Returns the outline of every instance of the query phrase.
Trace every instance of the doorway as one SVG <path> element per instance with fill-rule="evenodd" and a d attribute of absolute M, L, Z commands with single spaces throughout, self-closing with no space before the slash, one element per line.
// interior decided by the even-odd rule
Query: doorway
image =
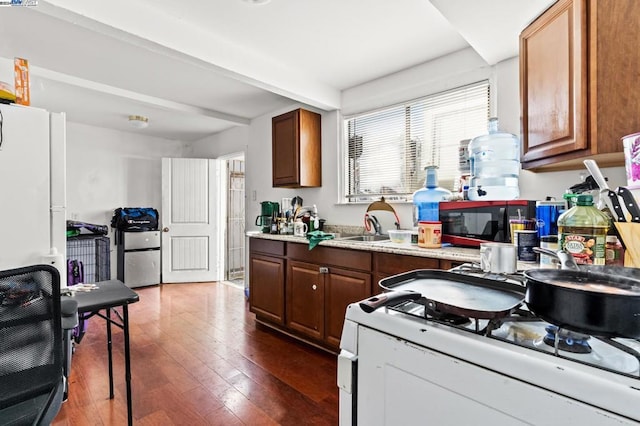
<path fill-rule="evenodd" d="M 225 280 L 239 287 L 244 288 L 245 269 L 245 167 L 244 154 L 240 154 L 226 158 L 226 182 L 225 189 L 227 194 L 226 199 L 227 209 L 226 213 L 225 258 Z"/>

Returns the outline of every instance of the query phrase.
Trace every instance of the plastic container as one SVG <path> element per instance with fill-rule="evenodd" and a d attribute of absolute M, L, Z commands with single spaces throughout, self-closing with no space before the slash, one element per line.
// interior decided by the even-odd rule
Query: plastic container
<path fill-rule="evenodd" d="M 441 248 L 442 227 L 442 223 L 439 221 L 420 221 L 418 228 L 418 246 L 425 248 Z"/>
<path fill-rule="evenodd" d="M 411 245 L 411 231 L 407 230 L 389 230 L 388 233 L 391 241 L 398 244 Z"/>
<path fill-rule="evenodd" d="M 498 131 L 498 118 L 490 118 L 488 125 L 488 134 L 474 138 L 468 145 L 471 177 L 468 194 L 468 198 L 473 201 L 506 200 L 511 200 L 519 198 L 520 147 L 519 140 L 515 135 Z"/>
<path fill-rule="evenodd" d="M 438 187 L 437 170 L 437 166 L 425 166 L 426 174 L 425 187 L 414 192 L 413 197 L 413 226 L 416 227 L 420 221 L 439 221 L 439 202 L 445 200 L 451 196 L 451 192 L 445 188 Z"/>
<path fill-rule="evenodd" d="M 572 254 L 577 264 L 605 265 L 606 254 L 605 250 L 606 238 L 610 223 L 608 216 L 593 206 L 593 197 L 589 195 L 578 195 L 575 206 L 564 212 L 558 219 L 558 247 Z"/>

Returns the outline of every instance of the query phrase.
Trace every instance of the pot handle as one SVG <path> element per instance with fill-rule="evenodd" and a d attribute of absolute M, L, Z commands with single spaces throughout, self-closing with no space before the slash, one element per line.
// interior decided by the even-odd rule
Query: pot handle
<path fill-rule="evenodd" d="M 360 308 L 367 313 L 370 313 L 374 311 L 378 308 L 403 301 L 412 300 L 417 300 L 422 297 L 421 293 L 410 291 L 391 291 L 389 292 L 383 293 L 369 298 L 359 303 Z"/>
<path fill-rule="evenodd" d="M 579 268 L 575 261 L 574 257 L 569 253 L 563 250 L 559 250 L 557 253 L 561 265 L 561 269 L 572 270 L 579 270 Z"/>
<path fill-rule="evenodd" d="M 576 263 L 572 255 L 563 250 L 554 251 L 547 249 L 538 247 L 534 247 L 533 250 L 538 253 L 542 254 L 547 255 L 556 259 L 560 262 L 561 269 L 572 270 L 578 270 L 580 269 Z"/>

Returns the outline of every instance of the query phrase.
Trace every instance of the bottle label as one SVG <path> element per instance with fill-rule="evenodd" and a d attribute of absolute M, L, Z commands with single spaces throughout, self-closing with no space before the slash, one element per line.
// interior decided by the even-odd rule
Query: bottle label
<path fill-rule="evenodd" d="M 605 265 L 605 245 L 606 241 L 604 236 L 589 234 L 567 234 L 561 234 L 559 244 L 561 248 L 573 256 L 577 264 L 582 264 Z"/>

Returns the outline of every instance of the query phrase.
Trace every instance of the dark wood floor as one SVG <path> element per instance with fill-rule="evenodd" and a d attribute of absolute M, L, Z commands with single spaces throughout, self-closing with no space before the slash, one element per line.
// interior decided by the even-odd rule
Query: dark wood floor
<path fill-rule="evenodd" d="M 198 283 L 194 284 L 171 284 L 137 289 L 141 301 L 130 306 L 133 407 L 134 425 L 337 425 L 338 393 L 336 383 L 336 357 L 256 325 L 241 289 L 220 283 Z M 124 377 L 123 333 L 114 327 L 114 361 L 115 399 L 108 400 L 108 381 L 105 321 L 96 317 L 89 320 L 88 330 L 75 351 L 70 378 L 70 395 L 53 425 L 126 425 L 126 403 Z"/>

